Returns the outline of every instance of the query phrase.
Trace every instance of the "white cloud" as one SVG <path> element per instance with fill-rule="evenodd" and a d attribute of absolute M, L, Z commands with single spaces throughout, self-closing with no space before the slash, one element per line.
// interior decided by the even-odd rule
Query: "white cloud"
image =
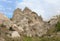
<path fill-rule="evenodd" d="M 59 1 L 60 3 L 60 0 L 44 0 L 47 2 L 53 4 L 58 4 Z"/>
<path fill-rule="evenodd" d="M 24 9 L 25 6 L 29 7 L 30 9 L 38 13 L 42 13 L 44 12 L 42 5 L 41 5 L 39 0 L 38 1 L 36 0 L 30 0 L 26 1 L 28 0 L 23 0 L 23 2 L 19 3 L 17 1 L 17 7 L 20 8 Z M 41 14 L 39 14 L 39 15 L 40 15 Z"/>
<path fill-rule="evenodd" d="M 26 1 L 28 0 L 24 0 L 21 2 L 17 2 L 16 4 L 18 5 L 15 7 L 19 8 L 17 7 L 24 9 L 25 6 L 29 7 L 30 9 L 38 13 L 38 15 L 42 15 L 43 18 L 48 19 L 55 15 L 57 15 L 57 12 L 60 11 L 59 9 L 60 7 L 60 0 L 30 0 Z"/>

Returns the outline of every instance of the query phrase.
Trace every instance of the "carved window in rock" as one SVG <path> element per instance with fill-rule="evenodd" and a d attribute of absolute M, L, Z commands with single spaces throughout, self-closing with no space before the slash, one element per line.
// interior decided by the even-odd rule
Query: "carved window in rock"
<path fill-rule="evenodd" d="M 35 34 L 36 37 L 39 37 L 37 36 L 39 35 Z"/>
<path fill-rule="evenodd" d="M 21 25 L 16 25 L 19 26 Z"/>
<path fill-rule="evenodd" d="M 32 23 L 32 20 L 29 20 L 28 22 L 29 24 Z"/>
<path fill-rule="evenodd" d="M 37 19 L 37 17 L 34 17 L 34 19 Z"/>
<path fill-rule="evenodd" d="M 12 29 L 12 27 L 11 26 L 9 29 L 9 30 L 14 31 L 16 30 Z"/>
<path fill-rule="evenodd" d="M 35 29 L 33 25 L 32 28 L 35 32 L 36 31 L 36 27 Z"/>
<path fill-rule="evenodd" d="M 28 22 L 29 24 L 33 22 L 31 19 L 31 18 L 26 17 L 27 20 L 28 18 Z"/>

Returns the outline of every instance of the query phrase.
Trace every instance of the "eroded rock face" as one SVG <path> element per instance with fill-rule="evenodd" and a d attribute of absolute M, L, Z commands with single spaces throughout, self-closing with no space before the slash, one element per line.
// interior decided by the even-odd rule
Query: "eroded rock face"
<path fill-rule="evenodd" d="M 11 20 L 1 13 L 0 14 L 0 25 L 3 25 L 9 29 L 9 27 L 13 24 Z"/>
<path fill-rule="evenodd" d="M 42 17 L 37 15 L 38 14 L 32 11 L 28 8 L 27 7 L 22 11 L 21 9 L 17 8 L 14 12 L 13 16 L 11 20 L 7 18 L 7 17 L 2 14 L 0 14 L 0 36 L 4 36 L 2 35 L 7 36 L 12 38 L 17 37 L 19 37 L 20 39 L 21 35 L 25 35 L 31 37 L 36 37 L 36 36 L 40 37 L 45 35 L 45 33 L 46 35 L 48 31 L 50 35 L 52 33 L 54 32 L 55 28 L 55 24 L 59 21 L 60 23 L 60 18 L 59 20 L 60 17 L 54 18 L 52 19 L 48 22 L 43 21 Z M 52 30 L 53 28 L 54 30 Z M 50 34 L 50 32 L 51 32 L 51 33 Z M 3 40 L 2 39 L 2 41 L 3 41 Z"/>
<path fill-rule="evenodd" d="M 5 39 L 1 37 L 0 36 L 0 41 L 5 41 Z"/>
<path fill-rule="evenodd" d="M 26 7 L 22 12 L 21 9 L 18 8 L 14 11 L 14 14 L 13 14 L 12 20 L 9 19 L 1 14 L 1 16 L 2 18 L 0 18 L 1 19 L 1 24 L 3 24 L 5 26 L 2 28 L 2 31 L 5 32 L 4 34 L 6 33 L 6 34 L 8 37 L 11 37 L 14 38 L 14 37 L 20 37 L 21 35 L 25 35 L 30 37 L 34 37 L 37 36 L 40 37 L 47 33 L 47 29 L 49 28 L 48 24 L 43 21 L 43 19 L 41 18 L 42 17 L 37 15 L 38 14 L 30 10 L 29 8 Z M 3 19 L 4 21 L 2 22 Z M 7 32 L 4 31 L 7 31 Z M 3 29 L 4 28 L 4 30 Z M 8 29 L 6 30 L 6 29 Z M 5 28 L 4 27 L 5 27 Z M 16 35 L 15 35 L 16 34 Z"/>
<path fill-rule="evenodd" d="M 20 36 L 18 32 L 17 31 L 13 31 L 11 34 L 11 37 L 14 38 L 19 37 L 20 39 Z"/>
<path fill-rule="evenodd" d="M 58 17 L 53 17 L 50 21 L 49 19 L 49 24 L 52 25 L 53 25 L 57 24 L 58 20 Z"/>
<path fill-rule="evenodd" d="M 31 37 L 34 36 L 39 36 L 39 37 L 45 34 L 46 34 L 48 26 L 47 28 L 46 26 L 44 27 L 45 24 L 41 17 L 38 16 L 37 13 L 36 13 L 32 11 L 28 8 L 26 7 L 22 12 L 21 9 L 16 9 L 14 12 L 14 16 L 13 14 L 12 20 L 14 23 L 15 24 L 20 28 L 24 29 L 23 30 L 23 32 L 22 30 L 23 34 Z"/>
<path fill-rule="evenodd" d="M 28 7 L 24 7 L 26 8 L 22 11 L 24 12 L 22 13 L 29 14 L 32 12 Z"/>

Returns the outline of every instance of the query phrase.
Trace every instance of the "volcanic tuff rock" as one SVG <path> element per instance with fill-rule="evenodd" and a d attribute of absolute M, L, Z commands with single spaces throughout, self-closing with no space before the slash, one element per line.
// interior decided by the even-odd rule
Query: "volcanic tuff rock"
<path fill-rule="evenodd" d="M 17 25 L 18 27 L 23 29 L 25 31 L 21 32 L 25 35 L 32 37 L 33 36 L 34 37 L 35 36 L 39 36 L 39 37 L 45 34 L 46 34 L 47 30 L 48 27 L 45 25 L 45 23 L 41 17 L 36 14 L 38 13 L 34 13 L 36 12 L 30 10 L 30 9 L 26 7 L 23 11 L 21 9 L 17 8 L 14 12 L 12 19 L 13 23 Z"/>
<path fill-rule="evenodd" d="M 1 37 L 4 36 L 3 38 L 3 40 L 5 36 L 13 38 L 16 37 L 21 37 L 23 34 L 23 36 L 36 37 L 36 36 L 40 37 L 46 35 L 48 32 L 49 34 L 53 33 L 55 30 L 55 23 L 56 25 L 58 21 L 60 21 L 59 19 L 60 17 L 58 16 L 52 19 L 48 22 L 43 21 L 42 17 L 37 15 L 38 14 L 26 7 L 23 11 L 19 8 L 18 8 L 14 11 L 13 18 L 12 16 L 11 20 L 4 15 L 0 13 L 0 35 Z M 51 32 L 51 33 L 50 33 L 50 32 Z"/>
<path fill-rule="evenodd" d="M 14 31 L 18 29 L 18 27 L 15 29 L 14 27 L 17 27 L 13 24 L 13 22 L 8 18 L 4 15 L 2 13 L 0 13 L 0 35 L 2 37 L 2 36 L 8 36 L 9 34 L 10 36 L 15 37 L 19 35 L 18 32 L 16 36 L 12 36 L 14 34 Z M 12 32 L 10 33 L 10 32 Z M 12 33 L 13 32 L 13 33 Z"/>
<path fill-rule="evenodd" d="M 6 17 L 6 16 L 1 13 L 0 14 L 0 26 L 2 24 L 6 26 L 8 28 L 11 26 L 12 22 L 11 20 L 10 22 L 10 19 Z"/>
<path fill-rule="evenodd" d="M 14 12 L 13 17 L 10 19 L 6 17 L 6 16 L 1 13 L 0 14 L 0 41 L 6 41 L 4 40 L 8 41 L 14 41 L 15 38 L 19 40 L 17 41 L 23 40 L 24 35 L 25 36 L 32 37 L 42 37 L 40 36 L 44 37 L 48 36 L 49 38 L 53 37 L 57 36 L 55 37 L 59 36 L 60 36 L 60 32 L 58 32 L 56 31 L 56 27 L 55 27 L 58 22 L 60 22 L 60 15 L 54 17 L 47 22 L 45 21 L 43 21 L 42 17 L 37 15 L 37 13 L 33 11 L 26 7 L 23 11 L 19 8 L 17 8 Z M 58 38 L 59 38 L 60 37 L 58 37 Z M 10 39 L 11 40 L 9 40 L 9 39 Z"/>

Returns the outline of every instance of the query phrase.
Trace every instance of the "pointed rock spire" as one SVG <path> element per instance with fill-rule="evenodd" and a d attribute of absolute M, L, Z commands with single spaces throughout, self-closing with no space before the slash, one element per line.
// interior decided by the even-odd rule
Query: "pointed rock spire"
<path fill-rule="evenodd" d="M 22 10 L 19 8 L 18 8 L 13 12 L 20 11 Z"/>
<path fill-rule="evenodd" d="M 25 7 L 25 10 L 24 8 L 23 13 L 25 13 L 30 14 L 28 13 L 33 12 L 27 7 Z"/>
<path fill-rule="evenodd" d="M 21 13 L 22 15 L 22 10 L 19 8 L 18 8 L 12 13 L 14 13 L 12 18 L 13 20 L 17 18 L 17 16 L 18 18 Z"/>

